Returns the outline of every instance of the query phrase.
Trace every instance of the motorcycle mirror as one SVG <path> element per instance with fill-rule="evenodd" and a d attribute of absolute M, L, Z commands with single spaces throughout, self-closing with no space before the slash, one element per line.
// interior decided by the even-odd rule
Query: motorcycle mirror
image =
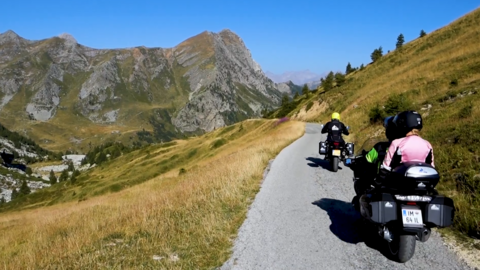
<path fill-rule="evenodd" d="M 345 128 L 348 130 L 350 130 L 350 127 L 348 126 Z"/>
<path fill-rule="evenodd" d="M 323 130 L 324 125 L 322 124 L 320 126 Z"/>

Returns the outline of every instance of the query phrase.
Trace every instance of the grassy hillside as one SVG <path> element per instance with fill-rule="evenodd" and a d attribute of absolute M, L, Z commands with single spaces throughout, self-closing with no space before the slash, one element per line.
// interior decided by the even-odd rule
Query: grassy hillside
<path fill-rule="evenodd" d="M 82 269 L 112 268 L 209 269 L 222 264 L 228 257 L 230 248 L 237 231 L 245 217 L 248 207 L 258 190 L 263 171 L 268 162 L 284 147 L 303 134 L 305 124 L 298 122 L 288 122 L 280 123 L 275 120 L 249 120 L 217 130 L 200 137 L 164 144 L 152 145 L 106 163 L 81 178 L 74 184 L 64 182 L 52 188 L 28 196 L 6 208 L 0 216 L 0 259 L 5 269 L 28 269 L 32 268 L 49 269 L 69 268 Z"/>
<path fill-rule="evenodd" d="M 480 159 L 480 75 L 480 10 L 476 10 L 451 24 L 434 32 L 405 44 L 402 48 L 389 53 L 377 61 L 348 75 L 345 84 L 327 91 L 321 88 L 308 97 L 302 96 L 290 104 L 295 104 L 288 114 L 295 119 L 310 121 L 327 121 L 334 110 L 340 112 L 344 123 L 352 127 L 350 140 L 356 142 L 358 151 L 363 142 L 371 138 L 384 138 L 383 128 L 378 120 L 382 117 L 404 109 L 415 109 L 422 113 L 425 122 L 422 136 L 430 141 L 434 147 L 435 163 L 442 175 L 442 179 L 439 188 L 443 193 L 454 198 L 457 209 L 454 230 L 465 235 L 480 237 Z"/>

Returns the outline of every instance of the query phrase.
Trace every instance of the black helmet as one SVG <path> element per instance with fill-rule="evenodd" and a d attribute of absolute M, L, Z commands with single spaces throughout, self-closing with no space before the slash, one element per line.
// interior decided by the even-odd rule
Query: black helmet
<path fill-rule="evenodd" d="M 422 119 L 421 115 L 418 112 L 414 111 L 404 111 L 399 113 L 393 118 L 393 122 L 401 133 L 402 133 L 404 137 L 407 133 L 414 129 L 421 130 L 423 126 Z"/>
<path fill-rule="evenodd" d="M 394 140 L 402 137 L 399 133 L 396 127 L 395 123 L 393 123 L 394 116 L 387 116 L 384 120 L 383 127 L 384 125 L 385 131 L 385 135 L 389 141 L 393 141 Z"/>

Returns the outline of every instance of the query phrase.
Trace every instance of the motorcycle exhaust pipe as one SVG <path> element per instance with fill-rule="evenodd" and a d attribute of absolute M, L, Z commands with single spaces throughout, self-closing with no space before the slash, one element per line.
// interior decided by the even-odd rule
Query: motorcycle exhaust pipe
<path fill-rule="evenodd" d="M 426 242 L 429 238 L 431 234 L 431 230 L 428 228 L 424 228 L 422 231 L 417 233 L 417 237 L 416 238 L 421 242 Z"/>

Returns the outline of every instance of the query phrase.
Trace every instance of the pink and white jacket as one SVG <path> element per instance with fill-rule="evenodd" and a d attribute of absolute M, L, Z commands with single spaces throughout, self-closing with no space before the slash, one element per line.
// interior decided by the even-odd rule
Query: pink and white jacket
<path fill-rule="evenodd" d="M 409 136 L 394 140 L 389 147 L 388 151 L 383 161 L 382 168 L 389 170 L 399 165 L 399 163 L 404 163 L 410 161 L 414 161 L 430 163 L 433 167 L 434 165 L 433 148 L 429 142 L 416 135 Z"/>

